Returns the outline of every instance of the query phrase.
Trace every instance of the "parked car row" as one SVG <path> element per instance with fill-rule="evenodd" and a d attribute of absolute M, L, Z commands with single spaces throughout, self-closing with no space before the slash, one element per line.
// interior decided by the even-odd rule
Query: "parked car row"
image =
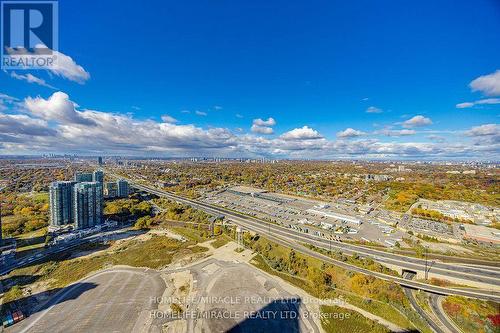
<path fill-rule="evenodd" d="M 13 304 L 9 304 L 9 308 L 5 310 L 4 314 L 2 316 L 2 321 L 3 327 L 8 327 L 24 319 L 25 317 L 21 310 L 18 309 L 17 305 Z"/>

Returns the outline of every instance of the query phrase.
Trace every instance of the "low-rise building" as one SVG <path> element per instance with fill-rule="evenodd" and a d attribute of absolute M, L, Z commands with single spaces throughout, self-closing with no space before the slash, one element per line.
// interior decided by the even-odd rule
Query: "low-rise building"
<path fill-rule="evenodd" d="M 463 224 L 460 228 L 464 231 L 464 239 L 468 240 L 472 240 L 483 243 L 500 244 L 500 230 L 483 226 L 467 224 Z"/>

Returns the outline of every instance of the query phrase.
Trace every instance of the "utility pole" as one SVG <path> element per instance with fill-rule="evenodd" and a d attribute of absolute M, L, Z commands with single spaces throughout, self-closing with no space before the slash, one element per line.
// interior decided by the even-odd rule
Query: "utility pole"
<path fill-rule="evenodd" d="M 428 276 L 428 271 L 427 266 L 428 268 L 427 255 L 427 246 L 424 247 L 425 251 L 424 254 L 425 252 L 425 279 L 427 282 Z"/>

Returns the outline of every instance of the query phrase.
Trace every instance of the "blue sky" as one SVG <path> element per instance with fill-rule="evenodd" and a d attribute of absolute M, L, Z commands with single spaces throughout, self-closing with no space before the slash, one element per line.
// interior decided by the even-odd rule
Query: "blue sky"
<path fill-rule="evenodd" d="M 335 158 L 475 158 L 498 159 L 499 151 L 500 71 L 500 3 L 494 0 L 468 1 L 148 1 L 147 5 L 136 1 L 103 1 L 97 2 L 60 0 L 59 5 L 59 50 L 66 60 L 59 70 L 7 71 L 0 73 L 1 128 L 0 153 L 69 152 L 88 154 L 118 154 L 172 156 L 245 156 Z M 146 135 L 148 125 L 155 130 Z"/>

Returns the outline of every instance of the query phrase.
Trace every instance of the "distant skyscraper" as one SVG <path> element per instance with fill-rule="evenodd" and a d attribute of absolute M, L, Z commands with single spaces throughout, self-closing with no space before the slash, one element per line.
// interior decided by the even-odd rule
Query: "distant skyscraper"
<path fill-rule="evenodd" d="M 50 214 L 51 218 L 50 223 L 53 226 L 60 226 L 68 224 L 73 223 L 73 201 L 72 199 L 74 182 L 66 181 L 52 182 L 49 188 L 50 210 Z"/>
<path fill-rule="evenodd" d="M 117 193 L 119 197 L 127 197 L 129 194 L 129 186 L 128 182 L 122 179 L 121 179 L 117 181 L 117 189 L 118 187 Z"/>
<path fill-rule="evenodd" d="M 102 184 L 98 182 L 83 182 L 75 185 L 74 190 L 74 213 L 75 229 L 82 229 L 95 226 L 101 224 L 102 222 L 103 207 Z"/>
<path fill-rule="evenodd" d="M 93 182 L 99 182 L 102 186 L 104 179 L 104 175 L 103 171 L 99 170 L 93 172 L 92 179 Z"/>
<path fill-rule="evenodd" d="M 102 157 L 98 157 L 98 163 L 99 165 L 103 165 L 103 161 Z"/>
<path fill-rule="evenodd" d="M 93 180 L 93 174 L 91 173 L 75 173 L 75 174 L 74 178 L 75 182 L 92 182 Z"/>

